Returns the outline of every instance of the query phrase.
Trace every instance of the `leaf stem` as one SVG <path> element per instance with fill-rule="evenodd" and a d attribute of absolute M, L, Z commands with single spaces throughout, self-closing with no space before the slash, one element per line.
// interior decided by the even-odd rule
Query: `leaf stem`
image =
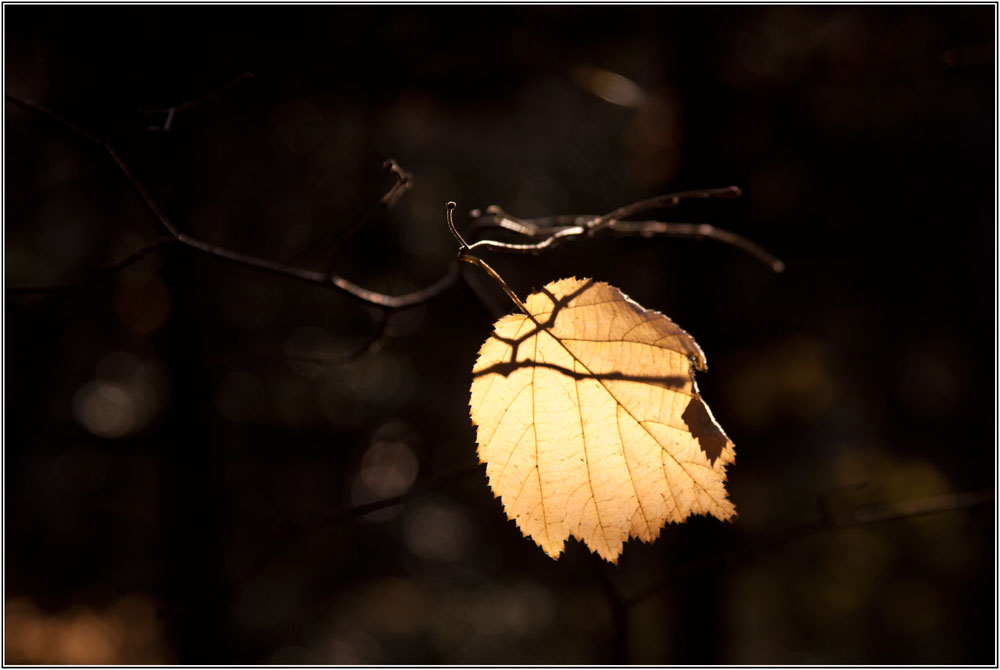
<path fill-rule="evenodd" d="M 522 302 L 497 272 L 490 267 L 485 261 L 473 255 L 461 252 L 458 257 L 459 261 L 465 262 L 476 265 L 484 270 L 490 277 L 496 281 L 508 296 L 522 312 L 534 321 L 534 317 L 530 313 Z"/>

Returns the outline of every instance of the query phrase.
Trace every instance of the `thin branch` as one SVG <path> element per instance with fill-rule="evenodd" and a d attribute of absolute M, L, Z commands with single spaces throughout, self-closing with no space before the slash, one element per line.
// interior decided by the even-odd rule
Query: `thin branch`
<path fill-rule="evenodd" d="M 369 290 L 341 277 L 295 267 L 244 254 L 196 239 L 180 232 L 117 151 L 108 143 L 41 105 L 37 103 L 7 94 L 6 99 L 27 109 L 38 112 L 92 142 L 100 145 L 115 162 L 122 173 L 164 230 L 177 242 L 206 254 L 245 266 L 317 285 L 335 288 L 369 304 L 387 309 L 400 309 L 425 302 L 439 295 L 456 283 L 459 278 L 458 266 L 454 263 L 441 278 L 423 289 L 403 295 L 393 296 Z"/>
<path fill-rule="evenodd" d="M 404 503 L 413 498 L 452 482 L 460 480 L 482 471 L 482 464 L 477 464 L 456 469 L 439 476 L 424 484 L 416 484 L 404 493 L 379 500 L 354 506 L 333 514 L 326 515 L 327 523 L 323 526 L 338 524 L 360 516 L 366 515 L 372 512 Z"/>
<path fill-rule="evenodd" d="M 619 208 L 602 216 L 592 227 L 598 227 L 609 221 L 622 219 L 640 212 L 654 209 L 675 207 L 682 201 L 692 199 L 707 199 L 711 198 L 732 199 L 740 197 L 741 191 L 736 185 L 722 188 L 696 190 L 662 195 L 639 201 Z"/>
<path fill-rule="evenodd" d="M 488 207 L 484 216 L 478 209 L 469 213 L 476 219 L 467 231 L 470 236 L 488 228 L 498 228 L 535 239 L 544 238 L 534 243 L 509 243 L 486 239 L 469 244 L 469 251 L 479 248 L 503 252 L 536 254 L 569 240 L 607 229 L 619 235 L 639 235 L 645 237 L 657 235 L 697 239 L 712 239 L 742 250 L 768 266 L 775 272 L 782 272 L 786 266 L 782 261 L 755 243 L 737 234 L 706 224 L 679 223 L 655 221 L 622 221 L 624 217 L 652 209 L 677 206 L 683 200 L 715 198 L 729 199 L 739 197 L 740 189 L 734 186 L 722 188 L 698 190 L 658 196 L 624 206 L 603 215 L 567 215 L 522 219 L 511 215 L 495 205 Z"/>
<path fill-rule="evenodd" d="M 870 507 L 856 511 L 851 515 L 839 518 L 822 519 L 797 525 L 774 533 L 764 539 L 728 553 L 668 569 L 668 576 L 625 599 L 626 605 L 631 606 L 668 588 L 677 581 L 708 570 L 718 568 L 737 559 L 745 558 L 822 533 L 878 523 L 970 508 L 986 504 L 994 500 L 995 492 L 992 488 L 978 491 L 960 493 Z"/>
<path fill-rule="evenodd" d="M 105 142 L 101 145 L 115 162 L 134 190 L 140 197 L 147 208 L 170 235 L 183 243 L 181 232 L 173 224 L 146 188 L 138 179 L 124 160 L 109 143 Z"/>
<path fill-rule="evenodd" d="M 449 230 L 460 246 L 460 251 L 467 251 L 471 248 L 458 232 L 454 224 L 453 217 L 453 212 L 457 206 L 453 200 L 446 203 L 446 219 Z"/>
<path fill-rule="evenodd" d="M 696 190 L 660 195 L 623 206 L 603 215 L 560 215 L 527 219 L 521 219 L 506 212 L 496 204 L 488 207 L 484 215 L 478 209 L 470 212 L 471 217 L 482 220 L 481 227 L 499 227 L 528 236 L 538 236 L 540 232 L 550 234 L 560 228 L 567 227 L 580 226 L 590 229 L 601 227 L 613 220 L 620 220 L 643 211 L 661 208 L 671 208 L 679 205 L 682 201 L 694 199 L 734 199 L 740 197 L 742 193 L 737 186 Z"/>
<path fill-rule="evenodd" d="M 92 143 L 104 146 L 104 141 L 51 110 L 31 100 L 20 98 L 11 94 L 6 94 L 5 99 L 25 109 L 42 115 L 72 131 L 82 138 Z"/>
<path fill-rule="evenodd" d="M 864 508 L 845 519 L 835 519 L 829 524 L 831 529 L 837 529 L 921 516 L 979 506 L 993 501 L 996 493 L 992 488 L 978 491 L 944 495 Z"/>
<path fill-rule="evenodd" d="M 254 349 L 239 353 L 229 354 L 212 357 L 205 360 L 206 366 L 223 365 L 250 358 L 260 358 L 300 362 L 328 366 L 335 366 L 344 365 L 355 361 L 372 351 L 379 349 L 389 338 L 386 332 L 390 316 L 386 313 L 382 313 L 376 330 L 358 346 L 348 352 L 339 354 L 315 352 L 282 352 L 271 349 Z"/>
<path fill-rule="evenodd" d="M 9 294 L 40 294 L 58 292 L 75 288 L 103 278 L 139 261 L 151 252 L 167 244 L 176 242 L 175 238 L 168 236 L 161 236 L 138 248 L 120 260 L 103 265 L 91 274 L 82 278 L 65 282 L 39 285 L 27 285 L 6 287 Z"/>
<path fill-rule="evenodd" d="M 324 518 L 320 523 L 306 524 L 295 522 L 268 493 L 259 487 L 254 487 L 265 499 L 277 514 L 279 526 L 285 530 L 296 535 L 309 535 L 349 521 L 376 511 L 405 503 L 414 498 L 482 471 L 482 464 L 460 468 L 444 473 L 425 483 L 418 482 L 407 491 L 399 495 L 347 508 L 339 512 L 321 514 Z M 262 568 L 287 550 L 284 546 L 277 546 L 258 561 L 258 567 L 241 578 L 234 580 L 235 584 L 245 583 L 259 573 Z"/>
<path fill-rule="evenodd" d="M 383 167 L 386 171 L 396 176 L 396 182 L 382 198 L 380 202 L 383 208 L 388 209 L 393 207 L 406 192 L 412 188 L 413 184 L 413 174 L 405 170 L 393 159 L 389 159 L 384 162 Z"/>
<path fill-rule="evenodd" d="M 490 205 L 483 214 L 479 209 L 470 210 L 470 215 L 474 220 L 467 231 L 470 236 L 472 231 L 481 228 L 500 228 L 527 236 L 536 237 L 554 232 L 563 227 L 584 226 L 589 222 L 600 217 L 592 214 L 582 215 L 553 215 L 528 219 L 519 218 L 505 211 L 497 205 Z"/>
<path fill-rule="evenodd" d="M 200 98 L 194 101 L 179 103 L 181 104 L 160 108 L 141 108 L 137 111 L 142 114 L 152 115 L 155 114 L 167 114 L 163 124 L 159 126 L 148 126 L 149 131 L 159 131 L 166 132 L 170 131 L 177 112 L 197 107 L 217 97 L 234 85 L 240 82 L 255 76 L 252 72 L 244 72 L 220 87 Z"/>
<path fill-rule="evenodd" d="M 683 238 L 715 240 L 738 248 L 751 255 L 764 264 L 770 266 L 775 273 L 782 273 L 786 267 L 782 261 L 752 241 L 735 233 L 706 224 L 648 221 L 616 221 L 609 223 L 609 228 L 617 233 L 634 234 L 644 237 L 660 235 Z"/>
<path fill-rule="evenodd" d="M 517 306 L 527 314 L 524 305 L 492 268 L 480 259 L 465 252 L 477 247 L 508 251 L 536 253 L 561 242 L 605 228 L 642 234 L 658 234 L 714 239 L 739 247 L 768 263 L 778 272 L 784 267 L 781 262 L 753 243 L 737 235 L 706 226 L 652 222 L 622 223 L 621 218 L 648 209 L 674 206 L 686 199 L 738 197 L 740 191 L 735 186 L 659 196 L 624 206 L 600 217 L 556 217 L 550 220 L 578 222 L 574 225 L 543 228 L 530 221 L 511 218 L 495 206 L 487 210 L 496 226 L 531 236 L 547 234 L 546 238 L 536 244 L 510 244 L 483 239 L 470 246 L 455 228 L 453 218 L 454 202 L 448 203 L 446 213 L 449 228 L 461 247 L 460 260 L 478 265 L 498 283 Z M 38 103 L 8 94 L 7 99 L 27 109 L 38 112 L 101 147 L 114 161 L 133 189 L 166 232 L 177 242 L 211 256 L 252 268 L 317 285 L 335 288 L 367 303 L 387 309 L 400 309 L 428 301 L 457 283 L 461 275 L 456 263 L 438 280 L 425 288 L 408 294 L 392 296 L 369 290 L 330 272 L 321 273 L 251 256 L 197 239 L 180 232 L 118 152 L 108 143 Z M 382 198 L 385 206 L 391 206 L 411 185 L 411 176 L 394 161 L 387 161 L 386 168 L 397 176 L 397 184 Z M 149 250 L 140 249 L 133 253 L 144 253 Z M 36 286 L 35 293 L 46 289 Z"/>
<path fill-rule="evenodd" d="M 413 186 L 413 175 L 405 170 L 393 159 L 388 159 L 383 164 L 383 168 L 386 172 L 395 176 L 395 181 L 386 193 L 380 199 L 378 211 L 383 213 L 395 206 L 399 201 Z M 348 242 L 374 218 L 375 214 L 371 211 L 367 211 L 362 215 L 344 232 L 340 236 L 327 265 L 327 274 L 331 279 L 335 274 L 335 264 L 344 252 Z"/>
<path fill-rule="evenodd" d="M 534 236 L 541 225 L 537 220 L 526 220 L 508 214 L 496 205 L 490 205 L 484 214 L 478 209 L 474 209 L 469 212 L 469 216 L 475 220 L 466 231 L 470 236 L 479 228 L 498 227 L 527 236 Z"/>
<path fill-rule="evenodd" d="M 540 242 L 532 244 L 520 244 L 506 243 L 490 240 L 483 240 L 473 243 L 468 249 L 484 248 L 515 253 L 527 253 L 534 254 L 556 245 L 566 239 L 580 236 L 586 233 L 587 229 L 581 226 L 573 226 L 560 228 Z"/>

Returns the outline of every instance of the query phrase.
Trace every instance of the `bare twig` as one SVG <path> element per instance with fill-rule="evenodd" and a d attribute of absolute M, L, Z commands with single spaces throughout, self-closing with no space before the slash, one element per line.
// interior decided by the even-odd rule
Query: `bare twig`
<path fill-rule="evenodd" d="M 561 225 L 580 225 L 591 216 L 574 216 L 544 217 L 532 220 L 521 219 L 506 212 L 496 205 L 491 205 L 486 210 L 485 214 L 479 209 L 470 210 L 469 215 L 473 220 L 466 232 L 470 237 L 481 229 L 492 228 L 499 228 L 504 229 L 527 236 L 537 236 L 540 228 L 550 228 Z"/>
<path fill-rule="evenodd" d="M 160 108 L 139 108 L 138 113 L 150 115 L 161 114 L 166 114 L 164 123 L 159 126 L 149 126 L 148 130 L 166 132 L 170 131 L 177 112 L 197 107 L 217 97 L 232 86 L 240 82 L 254 77 L 253 72 L 244 72 L 220 87 L 200 98 L 194 101 L 181 103 L 177 105 Z"/>
<path fill-rule="evenodd" d="M 69 129 L 90 142 L 98 144 L 115 162 L 132 187 L 165 231 L 178 243 L 197 250 L 208 255 L 241 265 L 321 286 L 332 287 L 371 305 L 387 309 L 400 309 L 425 302 L 439 295 L 456 283 L 459 277 L 458 265 L 454 263 L 440 279 L 421 290 L 398 296 L 392 296 L 369 290 L 341 277 L 295 267 L 244 254 L 196 239 L 180 232 L 119 154 L 111 145 L 41 105 L 32 101 L 7 94 L 6 99 L 27 109 L 38 112 Z"/>
<path fill-rule="evenodd" d="M 624 206 L 603 215 L 566 215 L 526 219 L 513 216 L 494 205 L 487 208 L 485 215 L 474 209 L 471 214 L 475 220 L 468 230 L 468 234 L 489 228 L 499 228 L 541 241 L 533 243 L 508 243 L 491 240 L 482 240 L 469 245 L 469 251 L 479 248 L 511 253 L 538 253 L 566 241 L 606 229 L 620 235 L 636 235 L 647 237 L 658 235 L 698 239 L 712 239 L 738 248 L 753 256 L 776 272 L 784 271 L 784 263 L 755 243 L 737 234 L 705 224 L 678 223 L 655 221 L 622 221 L 626 217 L 647 210 L 677 206 L 683 200 L 715 198 L 729 199 L 739 197 L 740 189 L 734 186 L 722 188 L 698 190 L 658 196 Z"/>
<path fill-rule="evenodd" d="M 381 205 L 386 209 L 393 207 L 406 192 L 412 188 L 413 184 L 413 174 L 405 170 L 393 159 L 389 159 L 384 162 L 383 167 L 386 171 L 396 176 L 397 180 L 387 193 L 381 198 Z"/>
<path fill-rule="evenodd" d="M 453 212 L 457 206 L 455 202 L 450 201 L 446 203 L 446 218 L 447 224 L 451 233 L 458 243 L 460 247 L 460 251 L 466 251 L 471 248 L 458 232 L 454 224 L 453 217 Z"/>
<path fill-rule="evenodd" d="M 15 96 L 10 94 L 6 94 L 5 99 L 27 110 L 38 113 L 63 126 L 89 142 L 99 145 L 104 145 L 103 140 L 83 129 L 77 125 L 51 110 L 33 101 Z"/>
<path fill-rule="evenodd" d="M 619 220 L 643 211 L 648 211 L 654 209 L 675 207 L 682 201 L 692 199 L 708 199 L 712 198 L 727 199 L 732 199 L 740 197 L 741 191 L 736 185 L 722 188 L 695 190 L 657 196 L 626 205 L 604 215 L 591 226 L 597 228 L 613 220 Z"/>
<path fill-rule="evenodd" d="M 634 234 L 644 237 L 650 237 L 654 235 L 696 239 L 709 239 L 721 242 L 740 249 L 755 257 L 762 263 L 771 267 L 772 271 L 779 273 L 784 271 L 785 265 L 782 261 L 755 243 L 735 233 L 706 224 L 651 221 L 615 221 L 609 224 L 609 228 L 617 233 Z"/>
<path fill-rule="evenodd" d="M 527 314 L 524 305 L 489 265 L 467 252 L 477 248 L 536 253 L 567 240 L 591 234 L 606 227 L 620 233 L 648 235 L 659 234 L 687 237 L 714 239 L 739 247 L 770 265 L 776 271 L 781 271 L 783 264 L 758 246 L 740 236 L 705 225 L 652 222 L 621 222 L 623 217 L 648 209 L 672 207 L 687 199 L 734 198 L 741 192 L 735 187 L 662 195 L 622 207 L 602 216 L 578 217 L 553 217 L 536 221 L 517 219 L 502 212 L 498 206 L 487 209 L 490 220 L 481 224 L 477 228 L 498 227 L 532 237 L 545 237 L 535 244 L 511 244 L 490 240 L 480 240 L 471 245 L 458 233 L 453 220 L 454 203 L 448 203 L 446 215 L 449 228 L 460 246 L 459 260 L 478 265 L 500 284 L 515 304 Z M 457 282 L 461 275 L 455 263 L 440 279 L 421 290 L 398 296 L 392 296 L 369 290 L 331 272 L 312 271 L 248 255 L 200 240 L 180 232 L 114 147 L 40 104 L 8 94 L 8 100 L 25 108 L 40 113 L 102 148 L 114 161 L 133 189 L 173 241 L 208 255 L 248 267 L 317 285 L 335 288 L 369 304 L 391 310 L 417 305 L 438 296 Z M 390 159 L 384 166 L 397 177 L 397 182 L 381 200 L 389 208 L 412 184 L 411 175 Z M 111 272 L 130 263 L 133 256 L 144 254 L 151 250 L 143 247 L 130 254 L 125 264 L 113 264 L 106 271 Z M 40 286 L 30 287 L 35 292 L 56 291 L 57 287 L 48 288 Z M 177 107 L 189 107 L 204 102 L 207 98 Z"/>
<path fill-rule="evenodd" d="M 847 518 L 835 519 L 828 523 L 831 530 L 928 515 L 943 512 L 969 508 L 985 504 L 994 500 L 995 492 L 992 488 L 978 491 L 944 495 L 869 507 L 857 511 Z"/>
<path fill-rule="evenodd" d="M 257 486 L 253 488 L 268 504 L 276 514 L 279 527 L 293 536 L 305 537 L 380 510 L 402 504 L 427 493 L 482 471 L 482 464 L 477 464 L 458 468 L 441 474 L 423 483 L 418 482 L 403 494 L 350 507 L 338 512 L 318 513 L 323 519 L 318 523 L 305 524 L 293 520 L 270 494 L 261 487 Z M 288 547 L 283 543 L 274 547 L 258 560 L 257 568 L 234 580 L 233 585 L 247 582 L 260 572 L 266 565 L 288 551 Z"/>
<path fill-rule="evenodd" d="M 48 284 L 12 286 L 6 288 L 7 292 L 13 294 L 37 294 L 58 292 L 78 287 L 109 275 L 137 262 L 153 251 L 167 244 L 176 242 L 175 238 L 168 236 L 161 236 L 136 249 L 120 260 L 103 265 L 91 274 L 82 278 L 65 282 Z"/>
<path fill-rule="evenodd" d="M 395 176 L 395 181 L 379 202 L 378 212 L 384 212 L 395 206 L 399 201 L 413 186 L 413 175 L 405 170 L 393 159 L 388 159 L 383 164 L 383 168 L 386 172 Z M 349 241 L 375 217 L 375 213 L 369 210 L 361 216 L 345 231 L 341 235 L 331 254 L 327 267 L 327 275 L 332 278 L 335 274 L 335 264 L 344 252 Z"/>
<path fill-rule="evenodd" d="M 667 569 L 668 576 L 643 589 L 626 599 L 627 606 L 631 606 L 670 587 L 676 581 L 704 571 L 716 568 L 735 560 L 745 558 L 822 533 L 878 523 L 970 508 L 986 504 L 994 500 L 996 494 L 992 488 L 978 491 L 958 493 L 916 500 L 899 502 L 862 509 L 844 517 L 823 519 L 805 523 L 772 533 L 759 541 L 725 554 L 706 558 L 687 564 Z"/>
<path fill-rule="evenodd" d="M 307 363 L 328 366 L 335 366 L 342 365 L 356 361 L 366 354 L 378 349 L 389 339 L 386 333 L 390 315 L 383 313 L 374 332 L 360 344 L 349 352 L 339 354 L 315 352 L 284 352 L 273 349 L 260 348 L 238 353 L 215 356 L 205 360 L 205 365 L 224 365 L 248 358 L 260 358 Z"/>
<path fill-rule="evenodd" d="M 404 503 L 415 497 L 448 484 L 465 478 L 482 471 L 482 463 L 459 468 L 442 474 L 423 484 L 417 484 L 404 493 L 394 496 L 351 507 L 339 512 L 327 515 L 327 523 L 323 526 L 338 524 L 386 508 Z"/>
<path fill-rule="evenodd" d="M 560 227 L 539 242 L 531 244 L 522 244 L 506 243 L 490 240 L 481 240 L 468 247 L 470 251 L 479 248 L 484 248 L 515 253 L 529 253 L 533 254 L 555 246 L 565 240 L 583 235 L 587 232 L 587 228 L 583 226 L 570 226 L 568 227 Z"/>
<path fill-rule="evenodd" d="M 520 310 L 534 321 L 534 318 L 518 297 L 496 271 L 481 259 L 466 252 L 471 250 L 471 248 L 456 229 L 453 219 L 453 212 L 457 205 L 452 200 L 446 203 L 446 219 L 450 231 L 460 246 L 459 261 L 465 262 L 476 265 L 482 269 L 497 283 Z"/>

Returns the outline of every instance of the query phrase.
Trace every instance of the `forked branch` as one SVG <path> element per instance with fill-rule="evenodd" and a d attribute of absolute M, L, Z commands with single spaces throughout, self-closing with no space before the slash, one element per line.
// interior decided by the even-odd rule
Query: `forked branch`
<path fill-rule="evenodd" d="M 148 252 L 172 242 L 233 263 L 312 284 L 336 289 L 374 306 L 392 310 L 405 308 L 425 302 L 439 295 L 456 283 L 459 277 L 457 262 L 453 263 L 442 277 L 427 287 L 411 293 L 393 296 L 366 289 L 345 278 L 327 273 L 304 269 L 245 254 L 197 239 L 183 233 L 178 229 L 140 181 L 120 154 L 110 144 L 38 103 L 7 94 L 6 99 L 26 109 L 39 113 L 99 147 L 110 156 L 149 211 L 168 235 L 168 240 L 149 243 L 131 253 L 123 259 L 101 269 L 96 274 L 79 281 L 53 285 L 7 288 L 11 293 L 33 293 L 50 292 L 76 286 L 108 273 L 119 270 L 137 261 Z M 407 190 L 399 184 L 409 182 L 409 175 L 393 161 L 391 165 L 400 179 L 387 196 L 392 202 Z"/>
<path fill-rule="evenodd" d="M 469 251 L 479 248 L 511 253 L 538 253 L 569 240 L 594 234 L 602 230 L 609 230 L 618 235 L 652 237 L 657 235 L 696 239 L 711 239 L 741 249 L 769 267 L 775 272 L 782 272 L 786 266 L 782 261 L 755 243 L 735 233 L 706 224 L 653 221 L 626 221 L 625 218 L 649 210 L 675 207 L 685 200 L 718 198 L 731 199 L 739 197 L 742 191 L 736 186 L 722 188 L 698 190 L 658 196 L 624 206 L 603 215 L 556 216 L 524 219 L 511 215 L 495 205 L 488 208 L 484 214 L 474 209 L 471 214 L 475 219 L 468 232 L 492 228 L 500 228 L 523 236 L 541 240 L 533 243 L 508 243 L 491 240 L 483 240 L 468 246 Z"/>
<path fill-rule="evenodd" d="M 196 100 L 162 108 L 141 108 L 137 111 L 142 114 L 153 115 L 161 114 L 165 116 L 164 122 L 158 126 L 152 125 L 147 128 L 151 131 L 169 132 L 178 112 L 200 106 L 217 97 L 234 85 L 240 82 L 254 77 L 253 72 L 244 72 L 220 87 Z"/>
<path fill-rule="evenodd" d="M 483 238 L 469 244 L 456 229 L 452 216 L 455 203 L 449 203 L 447 214 L 448 227 L 460 245 L 460 261 L 478 265 L 499 283 L 522 312 L 524 307 L 502 279 L 483 261 L 469 252 L 479 248 L 510 252 L 538 253 L 569 240 L 591 235 L 605 228 L 621 235 L 659 235 L 715 240 L 741 248 L 779 272 L 784 268 L 783 263 L 754 243 L 738 235 L 703 224 L 672 223 L 656 221 L 622 221 L 624 217 L 652 209 L 674 207 L 686 199 L 737 198 L 740 192 L 737 186 L 684 192 L 659 196 L 623 206 L 603 215 L 545 217 L 537 219 L 521 219 L 508 215 L 496 206 L 490 207 L 485 217 L 473 212 L 477 218 L 467 233 L 477 235 L 488 229 L 501 228 L 539 241 L 525 244 L 513 244 Z M 155 200 L 124 159 L 112 145 L 39 103 L 8 94 L 6 100 L 46 117 L 100 148 L 111 158 L 136 193 L 167 235 L 145 244 L 121 259 L 103 266 L 87 277 L 74 281 L 42 285 L 8 287 L 11 294 L 46 293 L 72 288 L 120 270 L 136 262 L 152 251 L 172 243 L 193 249 L 207 255 L 247 267 L 308 283 L 335 289 L 376 307 L 393 310 L 414 306 L 435 298 L 457 283 L 461 275 L 457 263 L 452 263 L 442 277 L 423 289 L 398 296 L 389 295 L 367 289 L 330 271 L 322 272 L 296 267 L 249 255 L 195 238 L 181 232 Z M 390 159 L 384 167 L 398 179 L 382 199 L 382 207 L 392 207 L 412 186 L 412 175 Z M 149 112 L 166 111 L 170 113 L 202 104 L 227 87 L 251 75 L 247 72 L 217 91 L 196 101 Z M 169 129 L 169 117 L 162 130 Z"/>
<path fill-rule="evenodd" d="M 862 508 L 838 517 L 826 517 L 771 533 L 757 541 L 727 553 L 667 569 L 669 576 L 641 590 L 625 600 L 631 606 L 668 588 L 677 581 L 708 570 L 714 569 L 737 559 L 745 559 L 818 534 L 873 524 L 968 509 L 988 504 L 995 500 L 995 492 L 992 488 L 983 490 L 944 495 L 921 499 L 895 502 L 877 506 Z"/>

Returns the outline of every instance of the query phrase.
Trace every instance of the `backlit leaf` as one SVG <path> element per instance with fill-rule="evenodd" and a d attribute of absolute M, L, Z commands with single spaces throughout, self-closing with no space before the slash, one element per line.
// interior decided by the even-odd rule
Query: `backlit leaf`
<path fill-rule="evenodd" d="M 560 555 L 569 536 L 575 536 L 605 559 L 615 563 L 629 536 L 652 542 L 666 522 L 681 522 L 692 514 L 708 514 L 726 521 L 736 515 L 725 489 L 725 466 L 734 461 L 734 448 L 697 392 L 693 369 L 705 370 L 704 356 L 693 338 L 660 313 L 640 307 L 616 288 L 604 283 L 572 278 L 553 282 L 524 302 L 531 315 L 515 314 L 502 317 L 483 346 L 473 370 L 470 408 L 477 431 L 479 461 L 486 463 L 489 482 L 511 519 L 553 559 Z"/>

